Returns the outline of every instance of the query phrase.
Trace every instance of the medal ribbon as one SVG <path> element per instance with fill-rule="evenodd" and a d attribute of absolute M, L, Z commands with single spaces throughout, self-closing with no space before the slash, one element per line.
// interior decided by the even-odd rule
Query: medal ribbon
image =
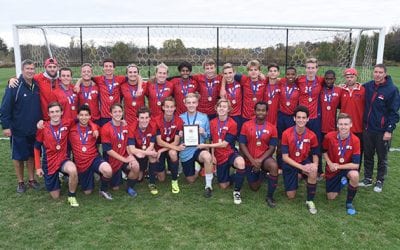
<path fill-rule="evenodd" d="M 104 75 L 104 80 L 107 88 L 109 92 L 109 95 L 112 96 L 115 82 L 115 78 L 113 77 L 111 81 L 111 84 L 109 84 L 109 83 L 105 76 Z"/>
<path fill-rule="evenodd" d="M 337 139 L 338 137 L 339 147 L 339 154 L 344 160 L 344 156 L 347 150 L 347 146 L 348 147 L 351 135 L 349 133 L 349 135 L 346 140 L 346 143 L 343 148 L 342 140 L 341 140 L 338 132 Z"/>
<path fill-rule="evenodd" d="M 59 126 L 58 131 L 55 131 L 54 127 L 50 124 L 50 128 L 52 133 L 53 138 L 56 140 L 58 146 L 59 144 L 60 146 L 61 134 L 61 130 L 62 126 L 60 123 L 60 128 Z"/>
<path fill-rule="evenodd" d="M 163 85 L 162 83 L 163 86 L 160 94 L 159 90 L 159 86 L 157 85 L 159 85 L 156 81 L 155 85 L 156 89 L 157 101 L 160 102 L 161 102 L 161 98 L 163 97 L 165 89 L 166 83 L 166 81 Z"/>
<path fill-rule="evenodd" d="M 300 152 L 303 142 L 306 132 L 306 130 L 302 133 L 300 141 L 297 134 L 297 133 L 295 129 L 293 129 L 294 133 L 294 136 L 295 138 L 297 151 Z"/>
<path fill-rule="evenodd" d="M 82 142 L 82 145 L 86 145 L 86 144 L 88 140 L 88 126 L 85 127 L 85 133 L 83 134 L 80 128 L 80 125 L 77 126 L 77 127 L 81 142 Z"/>

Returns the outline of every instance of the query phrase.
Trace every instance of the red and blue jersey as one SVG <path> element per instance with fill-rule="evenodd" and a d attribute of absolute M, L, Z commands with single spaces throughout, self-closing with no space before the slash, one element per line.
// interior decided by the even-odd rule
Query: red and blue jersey
<path fill-rule="evenodd" d="M 171 121 L 166 121 L 163 114 L 156 117 L 153 121 L 155 122 L 156 126 L 156 136 L 160 135 L 162 140 L 168 143 L 172 143 L 175 139 L 175 136 L 179 136 L 179 132 L 184 130 L 183 129 L 183 121 L 176 113 Z M 159 148 L 158 144 L 156 148 Z"/>
<path fill-rule="evenodd" d="M 165 81 L 167 82 L 161 84 L 156 82 L 154 82 L 148 81 L 146 89 L 145 94 L 148 98 L 148 104 L 152 114 L 152 116 L 157 116 L 161 114 L 162 114 L 162 109 L 161 107 L 162 103 L 166 97 L 172 96 L 173 92 L 173 83 L 169 81 Z"/>
<path fill-rule="evenodd" d="M 184 100 L 187 94 L 190 93 L 195 93 L 198 89 L 198 85 L 197 81 L 192 78 L 186 79 L 188 80 L 184 80 L 181 78 L 175 78 L 171 80 L 171 81 L 173 85 L 173 94 L 176 104 L 176 110 L 175 112 L 178 116 L 183 113 L 187 111 L 187 109 L 185 105 L 184 104 Z"/>
<path fill-rule="evenodd" d="M 73 85 L 69 85 L 65 90 L 63 86 L 60 86 L 57 90 L 56 88 L 53 92 L 56 98 L 56 101 L 61 105 L 63 112 L 63 116 L 62 116 L 64 120 L 73 120 L 77 118 L 78 100 L 77 94 L 73 92 Z"/>
<path fill-rule="evenodd" d="M 245 75 L 242 75 L 241 78 L 240 83 L 242 86 L 243 99 L 242 112 L 242 117 L 248 120 L 255 118 L 255 114 L 254 109 L 256 103 L 263 100 L 266 86 L 265 80 L 258 80 L 254 81 L 249 77 Z"/>
<path fill-rule="evenodd" d="M 282 154 L 288 154 L 290 158 L 299 163 L 300 163 L 308 159 L 311 154 L 315 155 L 319 153 L 319 149 L 318 140 L 316 134 L 312 131 L 306 128 L 302 134 L 298 134 L 295 129 L 296 125 L 292 127 L 287 129 L 283 132 L 282 137 Z"/>
<path fill-rule="evenodd" d="M 317 76 L 312 80 L 307 80 L 306 76 L 301 76 L 297 79 L 299 90 L 300 88 L 299 104 L 308 108 L 310 113 L 309 118 L 312 119 L 316 119 L 318 116 L 319 98 L 322 87 L 324 82 L 324 78 L 322 77 Z"/>
<path fill-rule="evenodd" d="M 215 106 L 220 95 L 220 88 L 222 76 L 218 75 L 213 78 L 214 79 L 209 79 L 203 74 L 198 74 L 192 76 L 194 80 L 198 82 L 198 91 L 200 95 L 199 104 L 198 108 L 197 109 L 198 111 L 207 115 L 211 115 L 216 114 Z"/>
<path fill-rule="evenodd" d="M 232 108 L 232 109 L 229 114 L 231 116 L 237 116 L 241 115 L 242 111 L 242 92 L 240 83 L 236 81 L 234 81 L 230 83 L 226 83 L 225 87 L 227 100 L 228 99 L 230 101 Z"/>
<path fill-rule="evenodd" d="M 275 127 L 277 124 L 277 117 L 279 105 L 280 91 L 280 87 L 278 82 L 274 84 L 270 84 L 268 81 L 265 90 L 264 101 L 266 101 L 268 105 L 268 112 L 267 121 L 274 125 Z"/>
<path fill-rule="evenodd" d="M 321 120 L 321 132 L 323 133 L 327 133 L 331 131 L 335 131 L 336 129 L 336 118 L 337 108 L 339 107 L 340 101 L 341 92 L 341 88 L 333 85 L 332 89 L 328 89 L 325 87 L 323 87 L 320 95 L 321 115 L 322 119 Z"/>
<path fill-rule="evenodd" d="M 127 82 L 124 82 L 121 86 L 121 91 L 123 98 L 125 119 L 128 123 L 129 124 L 134 123 L 137 119 L 137 110 L 141 107 L 145 105 L 145 97 L 143 93 L 141 96 L 136 96 L 137 88 L 138 90 L 138 85 L 131 85 Z M 144 81 L 142 84 L 142 89 L 145 90 L 146 88 L 146 84 Z"/>
<path fill-rule="evenodd" d="M 133 138 L 133 145 L 137 148 L 144 150 L 146 150 L 150 145 L 150 143 L 155 143 L 156 131 L 156 127 L 150 124 L 144 129 L 146 130 L 142 130 L 137 124 L 135 131 L 134 129 L 132 140 Z"/>
<path fill-rule="evenodd" d="M 236 139 L 237 131 L 237 124 L 233 119 L 229 117 L 224 121 L 220 121 L 218 116 L 210 121 L 210 130 L 212 143 L 216 143 L 226 141 L 229 143 L 225 148 L 214 148 L 214 155 L 217 161 L 218 166 L 228 161 L 230 155 L 235 152 L 234 148 Z"/>
<path fill-rule="evenodd" d="M 342 88 L 340 99 L 341 108 L 340 113 L 346 113 L 350 115 L 352 119 L 352 126 L 351 131 L 354 133 L 363 133 L 363 118 L 365 107 L 365 88 L 361 84 L 358 83 L 351 89 L 345 85 Z"/>
<path fill-rule="evenodd" d="M 98 86 L 100 94 L 100 114 L 101 118 L 111 118 L 110 109 L 111 106 L 116 103 L 120 103 L 120 99 L 121 93 L 120 91 L 121 85 L 125 80 L 125 76 L 115 76 L 114 75 L 112 79 L 106 79 L 106 77 L 104 76 L 97 76 L 93 78 L 94 81 Z"/>
<path fill-rule="evenodd" d="M 292 116 L 296 107 L 298 106 L 299 102 L 300 91 L 296 83 L 290 84 L 287 83 L 287 78 L 282 78 L 279 82 L 280 90 L 279 95 L 279 111 L 285 114 L 286 115 Z"/>
<path fill-rule="evenodd" d="M 80 91 L 78 95 L 78 100 L 79 106 L 85 105 L 89 106 L 91 113 L 91 119 L 95 121 L 100 119 L 99 98 L 99 90 L 97 85 L 83 86 L 85 85 L 81 84 L 80 89 Z"/>

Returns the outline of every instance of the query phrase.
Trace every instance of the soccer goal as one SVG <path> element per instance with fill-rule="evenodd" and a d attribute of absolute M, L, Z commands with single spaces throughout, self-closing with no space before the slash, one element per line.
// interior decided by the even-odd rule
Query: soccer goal
<path fill-rule="evenodd" d="M 243 72 L 248 61 L 257 58 L 262 64 L 264 73 L 266 64 L 277 63 L 282 67 L 281 72 L 287 66 L 296 66 L 301 74 L 306 58 L 313 57 L 317 58 L 322 69 L 319 74 L 328 69 L 336 71 L 339 83 L 343 81 L 342 74 L 343 69 L 350 66 L 357 67 L 360 73 L 359 79 L 360 83 L 371 78 L 372 65 L 383 60 L 385 29 L 381 27 L 360 27 L 280 25 L 256 24 L 202 24 L 154 23 L 120 23 L 118 24 L 36 24 L 14 25 L 14 50 L 17 73 L 19 73 L 21 60 L 32 59 L 37 62 L 38 70 L 43 70 L 43 62 L 48 57 L 55 57 L 62 66 L 77 67 L 86 62 L 93 63 L 95 74 L 101 74 L 101 61 L 105 58 L 113 58 L 119 66 L 124 66 L 130 63 L 136 63 L 140 68 L 142 76 L 147 77 L 153 74 L 154 66 L 162 62 L 171 66 L 170 75 L 176 74 L 176 66 L 184 60 L 194 64 L 193 73 L 201 72 L 201 62 L 206 58 L 213 58 L 220 67 L 228 61 L 238 67 L 238 72 Z M 123 67 L 119 67 L 120 73 L 124 74 Z"/>

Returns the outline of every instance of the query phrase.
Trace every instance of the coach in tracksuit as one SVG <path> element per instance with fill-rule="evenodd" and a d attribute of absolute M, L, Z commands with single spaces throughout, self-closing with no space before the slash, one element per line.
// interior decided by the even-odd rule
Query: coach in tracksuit
<path fill-rule="evenodd" d="M 400 106 L 400 100 L 398 88 L 393 83 L 391 77 L 387 73 L 386 65 L 381 64 L 374 65 L 373 77 L 374 79 L 364 84 L 365 90 L 365 108 L 363 120 L 364 126 L 363 141 L 364 139 L 364 179 L 360 182 L 359 186 L 371 186 L 374 164 L 374 154 L 377 153 L 378 162 L 377 165 L 377 175 L 374 190 L 376 192 L 381 192 L 383 187 L 384 177 L 388 166 L 387 157 L 393 130 L 394 130 L 399 119 L 398 111 Z"/>
<path fill-rule="evenodd" d="M 33 156 L 36 131 L 36 124 L 42 117 L 40 102 L 39 89 L 36 83 L 33 79 L 35 72 L 35 66 L 33 61 L 25 59 L 22 63 L 22 73 L 19 78 L 19 83 L 18 87 L 14 88 L 7 87 L 2 102 L 0 112 L 0 119 L 2 126 L 4 135 L 10 137 L 13 163 L 16 172 L 18 183 L 17 192 L 22 193 L 26 191 L 26 187 L 24 181 L 24 161 L 26 161 L 29 175 L 29 186 L 35 189 L 39 189 L 39 185 L 34 177 L 34 167 Z"/>

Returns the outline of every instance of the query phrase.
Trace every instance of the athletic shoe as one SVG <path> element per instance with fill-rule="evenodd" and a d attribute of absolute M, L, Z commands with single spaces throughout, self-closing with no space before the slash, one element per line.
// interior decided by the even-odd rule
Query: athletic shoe
<path fill-rule="evenodd" d="M 19 182 L 17 188 L 17 193 L 22 193 L 26 192 L 26 187 L 24 182 Z"/>
<path fill-rule="evenodd" d="M 79 207 L 79 203 L 77 202 L 76 197 L 68 197 L 68 201 L 71 207 Z"/>
<path fill-rule="evenodd" d="M 378 193 L 382 192 L 383 184 L 383 182 L 379 180 L 377 182 L 376 180 L 375 186 L 373 190 L 375 191 L 373 192 L 378 192 Z"/>
<path fill-rule="evenodd" d="M 127 192 L 129 196 L 133 198 L 137 196 L 138 194 L 137 193 L 133 188 L 129 187 L 128 186 Z"/>
<path fill-rule="evenodd" d="M 270 208 L 274 208 L 276 207 L 276 203 L 274 199 L 271 197 L 266 197 L 266 201 L 267 203 Z"/>
<path fill-rule="evenodd" d="M 314 215 L 315 214 L 317 213 L 317 210 L 315 205 L 313 201 L 306 201 L 306 204 L 310 213 Z"/>
<path fill-rule="evenodd" d="M 233 191 L 233 196 L 234 204 L 237 204 L 238 205 L 242 203 L 241 196 L 240 192 L 238 191 Z"/>
<path fill-rule="evenodd" d="M 151 194 L 153 195 L 157 195 L 158 194 L 158 190 L 155 184 L 149 184 L 148 186 Z"/>
<path fill-rule="evenodd" d="M 40 188 L 40 184 L 35 180 L 30 180 L 28 183 L 29 187 L 35 190 L 39 190 Z"/>
<path fill-rule="evenodd" d="M 206 187 L 204 191 L 204 197 L 206 198 L 210 198 L 212 195 L 212 188 L 208 187 Z"/>
<path fill-rule="evenodd" d="M 101 196 L 107 200 L 113 200 L 112 196 L 109 192 L 103 191 L 99 191 L 99 195 Z"/>
<path fill-rule="evenodd" d="M 172 193 L 176 194 L 180 192 L 180 187 L 179 189 L 178 181 L 176 180 L 172 180 L 171 183 L 171 189 Z"/>
<path fill-rule="evenodd" d="M 352 204 L 353 203 L 347 203 L 346 206 L 347 214 L 350 215 L 355 215 L 356 213 L 356 211 Z"/>
<path fill-rule="evenodd" d="M 368 178 L 364 178 L 361 182 L 359 182 L 358 186 L 361 187 L 367 187 L 372 186 L 373 182 L 372 184 L 372 179 Z"/>

